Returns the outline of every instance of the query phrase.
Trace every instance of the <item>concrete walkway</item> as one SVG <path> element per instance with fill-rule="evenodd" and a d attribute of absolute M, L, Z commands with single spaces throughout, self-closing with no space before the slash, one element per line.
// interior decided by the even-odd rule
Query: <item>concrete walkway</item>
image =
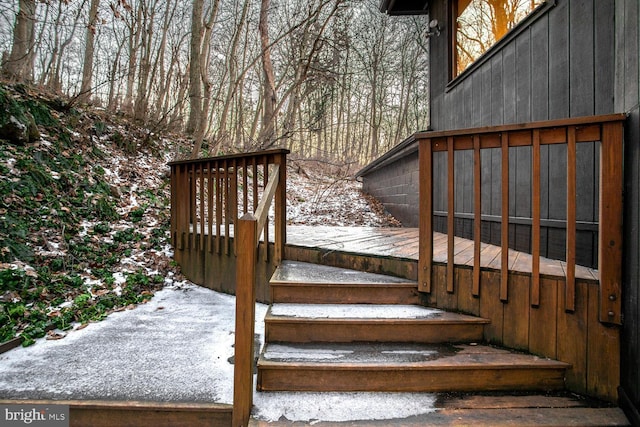
<path fill-rule="evenodd" d="M 32 346 L 25 348 L 19 347 L 0 355 L 0 400 L 71 400 L 232 403 L 233 369 L 230 359 L 233 355 L 235 298 L 190 284 L 164 288 L 151 301 L 134 309 L 112 314 L 104 321 L 90 324 L 84 329 L 70 331 L 64 339 L 50 341 L 42 339 Z M 254 420 L 265 423 L 284 419 L 300 423 L 343 422 L 354 420 L 392 420 L 428 414 L 434 410 L 435 395 L 407 393 L 254 393 Z M 258 304 L 256 310 L 256 332 L 262 344 L 264 335 L 264 317 L 268 306 Z"/>

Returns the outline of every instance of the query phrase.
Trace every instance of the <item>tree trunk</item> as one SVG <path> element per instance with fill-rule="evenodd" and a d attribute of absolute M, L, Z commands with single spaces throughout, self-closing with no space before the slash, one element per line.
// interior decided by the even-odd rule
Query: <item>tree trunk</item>
<path fill-rule="evenodd" d="M 136 68 L 138 59 L 138 52 L 141 28 L 140 30 L 140 24 L 142 12 L 142 5 L 138 5 L 136 15 L 132 17 L 129 29 L 129 54 L 127 80 L 126 91 L 123 107 L 128 113 L 132 113 L 134 101 L 133 97 L 136 73 Z"/>
<path fill-rule="evenodd" d="M 264 77 L 263 88 L 263 112 L 261 128 L 258 140 L 261 148 L 268 148 L 274 144 L 276 94 L 274 73 L 271 58 L 271 51 L 268 32 L 268 17 L 270 0 L 261 0 L 261 5 L 259 23 L 259 29 L 262 52 L 262 65 Z"/>
<path fill-rule="evenodd" d="M 193 4 L 191 28 L 190 55 L 189 68 L 189 98 L 190 110 L 189 117 L 186 129 L 187 133 L 193 135 L 198 128 L 202 119 L 202 104 L 203 100 L 201 74 L 201 49 L 204 30 L 202 23 L 204 4 L 204 0 L 194 0 Z M 192 157 L 197 157 L 200 147 L 194 147 L 194 151 Z"/>
<path fill-rule="evenodd" d="M 11 52 L 7 60 L 3 65 L 3 70 L 6 76 L 15 81 L 30 81 L 33 76 L 34 37 L 36 4 L 36 0 L 19 0 L 19 7 L 15 22 L 13 37 L 13 42 Z"/>
<path fill-rule="evenodd" d="M 86 43 L 84 53 L 84 58 L 82 76 L 82 81 L 80 91 L 79 100 L 82 102 L 90 102 L 91 97 L 93 70 L 94 42 L 97 20 L 97 15 L 99 4 L 99 0 L 91 0 L 89 15 L 89 19 L 86 32 Z"/>

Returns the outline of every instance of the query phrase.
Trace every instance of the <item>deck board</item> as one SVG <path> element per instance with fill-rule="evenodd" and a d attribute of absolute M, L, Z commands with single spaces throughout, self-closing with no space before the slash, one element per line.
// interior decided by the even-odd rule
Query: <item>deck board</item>
<path fill-rule="evenodd" d="M 419 228 L 397 228 L 339 226 L 298 225 L 287 225 L 287 245 L 321 249 L 327 251 L 338 251 L 366 255 L 418 260 L 419 248 Z M 455 236 L 454 261 L 456 265 L 472 266 L 474 261 L 473 257 L 474 241 Z M 497 270 L 501 269 L 501 247 L 482 243 L 481 250 L 481 268 Z M 530 275 L 532 271 L 532 258 L 530 254 L 509 249 L 509 270 Z M 566 262 L 540 257 L 540 275 L 556 278 L 566 278 Z M 433 232 L 433 260 L 437 263 L 447 263 L 447 234 Z M 576 278 L 596 282 L 599 278 L 598 271 L 584 266 L 576 266 Z M 229 228 L 230 237 L 234 235 L 233 224 Z M 268 239 L 273 240 L 274 232 L 270 230 Z M 205 235 L 209 227 L 204 226 Z M 221 234 L 227 231 L 221 228 Z M 201 230 L 200 225 L 195 230 Z"/>
<path fill-rule="evenodd" d="M 418 260 L 418 228 L 345 227 L 291 225 L 287 227 L 287 244 L 306 247 L 313 247 L 326 250 L 342 251 L 368 255 L 395 257 L 414 260 Z M 471 240 L 455 237 L 455 265 L 472 266 L 474 242 Z M 509 249 L 509 269 L 521 273 L 530 274 L 532 270 L 532 258 L 530 254 Z M 500 269 L 501 259 L 501 247 L 482 243 L 481 256 L 481 268 Z M 540 271 L 543 276 L 566 278 L 566 262 L 540 257 Z M 433 258 L 435 262 L 446 263 L 447 251 L 447 236 L 441 233 L 434 233 L 433 245 Z M 592 281 L 599 279 L 598 271 L 582 266 L 576 266 L 576 278 Z"/>

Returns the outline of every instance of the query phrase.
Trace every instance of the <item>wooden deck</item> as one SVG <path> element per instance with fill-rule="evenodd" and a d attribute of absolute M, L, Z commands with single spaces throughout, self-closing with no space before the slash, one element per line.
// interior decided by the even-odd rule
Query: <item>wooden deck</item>
<path fill-rule="evenodd" d="M 328 251 L 343 252 L 414 260 L 418 260 L 419 243 L 418 228 L 341 227 L 333 226 L 318 226 L 288 225 L 287 230 L 287 245 L 316 248 Z M 473 266 L 474 241 L 455 237 L 455 265 Z M 501 247 L 482 243 L 481 249 L 481 268 L 492 270 L 500 270 L 501 258 Z M 509 250 L 509 270 L 529 275 L 532 271 L 532 257 L 527 253 Z M 543 276 L 558 278 L 566 278 L 566 262 L 545 258 L 540 258 L 540 271 Z M 447 263 L 447 234 L 434 233 L 434 263 Z M 576 266 L 576 278 L 589 281 L 598 281 L 598 271 L 586 267 Z"/>

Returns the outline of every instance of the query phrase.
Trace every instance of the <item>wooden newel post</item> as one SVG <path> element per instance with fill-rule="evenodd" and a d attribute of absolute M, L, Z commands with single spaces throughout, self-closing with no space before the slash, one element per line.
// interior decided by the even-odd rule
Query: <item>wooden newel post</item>
<path fill-rule="evenodd" d="M 248 213 L 238 220 L 236 236 L 238 254 L 236 268 L 236 316 L 235 339 L 234 384 L 234 399 L 232 421 L 233 427 L 243 427 L 248 425 L 253 402 L 253 375 L 254 353 L 255 305 L 255 294 L 257 251 L 257 220 L 252 214 Z"/>
<path fill-rule="evenodd" d="M 623 136 L 622 123 L 608 123 L 603 126 L 600 169 L 599 246 L 598 268 L 600 275 L 599 313 L 601 322 L 622 325 L 622 256 L 623 234 L 623 175 L 622 171 L 623 159 Z"/>

